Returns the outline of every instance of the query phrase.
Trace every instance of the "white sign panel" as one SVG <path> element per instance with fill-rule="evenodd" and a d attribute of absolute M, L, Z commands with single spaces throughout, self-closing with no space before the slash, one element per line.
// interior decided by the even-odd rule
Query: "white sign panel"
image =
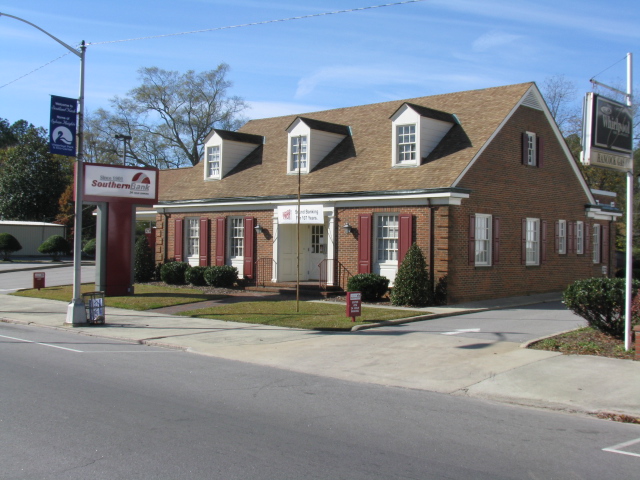
<path fill-rule="evenodd" d="M 105 197 L 112 197 L 136 199 L 152 199 L 156 198 L 157 179 L 157 171 L 148 169 L 125 168 L 119 167 L 111 167 L 100 165 L 85 164 L 84 191 L 85 195 L 89 195 Z"/>
<path fill-rule="evenodd" d="M 302 205 L 300 208 L 300 224 L 314 224 L 319 225 L 324 224 L 323 211 L 323 205 Z M 298 212 L 297 205 L 292 205 L 290 206 L 278 206 L 277 208 L 278 224 L 298 224 Z"/>

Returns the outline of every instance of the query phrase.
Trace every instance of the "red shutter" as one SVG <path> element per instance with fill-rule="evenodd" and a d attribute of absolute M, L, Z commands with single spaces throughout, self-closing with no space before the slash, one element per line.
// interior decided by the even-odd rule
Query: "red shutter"
<path fill-rule="evenodd" d="M 574 245 L 575 247 L 575 222 L 567 222 L 567 253 L 569 254 L 573 254 L 575 250 Z"/>
<path fill-rule="evenodd" d="M 181 262 L 183 261 L 183 243 L 184 233 L 183 227 L 184 221 L 180 218 L 175 219 L 174 238 L 174 257 L 176 261 Z"/>
<path fill-rule="evenodd" d="M 199 221 L 199 266 L 209 266 L 210 262 L 209 250 L 210 236 L 210 224 L 209 219 L 205 217 L 201 217 Z"/>
<path fill-rule="evenodd" d="M 254 217 L 244 217 L 244 259 L 243 274 L 245 278 L 253 279 L 254 271 L 254 255 L 255 235 L 256 233 L 254 229 L 255 221 Z"/>
<path fill-rule="evenodd" d="M 522 165 L 527 165 L 528 163 L 528 148 L 529 138 L 527 133 L 523 131 L 522 136 L 522 144 L 521 161 Z"/>
<path fill-rule="evenodd" d="M 476 238 L 475 240 L 476 224 L 476 218 L 473 214 L 469 216 L 468 254 L 468 265 L 475 265 L 475 246 Z"/>
<path fill-rule="evenodd" d="M 547 220 L 541 222 L 541 232 L 540 237 L 541 235 L 540 244 L 540 263 L 543 263 L 547 261 Z"/>
<path fill-rule="evenodd" d="M 494 217 L 493 220 L 492 232 L 493 232 L 492 260 L 492 262 L 494 265 L 499 263 L 500 255 L 500 217 Z"/>
<path fill-rule="evenodd" d="M 408 250 L 411 246 L 413 242 L 413 216 L 410 214 L 401 214 L 399 217 L 399 238 L 398 265 L 402 265 L 401 264 Z"/>
<path fill-rule="evenodd" d="M 555 240 L 554 244 L 555 252 L 558 253 L 560 249 L 560 221 L 556 221 L 555 224 Z"/>
<path fill-rule="evenodd" d="M 537 137 L 537 149 L 536 147 L 537 155 L 537 167 L 541 169 L 544 165 L 544 139 L 540 137 Z"/>
<path fill-rule="evenodd" d="M 527 223 L 526 219 L 522 219 L 522 236 L 521 241 L 522 245 L 521 246 L 521 263 L 522 265 L 526 265 L 526 235 Z"/>
<path fill-rule="evenodd" d="M 215 250 L 216 254 L 215 265 L 220 266 L 225 265 L 226 234 L 226 217 L 220 217 L 216 219 L 216 246 Z"/>
<path fill-rule="evenodd" d="M 609 247 L 609 229 L 608 225 L 604 224 L 601 227 L 601 263 L 608 265 L 610 261 L 609 256 L 610 256 Z"/>
<path fill-rule="evenodd" d="M 358 273 L 371 273 L 371 265 L 372 261 L 371 257 L 372 251 L 372 247 L 371 243 L 372 239 L 372 214 L 364 214 L 359 215 L 358 234 Z"/>

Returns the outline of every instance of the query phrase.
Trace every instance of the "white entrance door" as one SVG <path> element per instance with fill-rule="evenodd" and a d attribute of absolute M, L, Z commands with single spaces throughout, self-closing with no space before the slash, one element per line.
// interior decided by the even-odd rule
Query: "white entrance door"
<path fill-rule="evenodd" d="M 285 224 L 278 227 L 279 232 L 278 259 L 278 281 L 296 281 L 298 261 L 297 254 L 298 250 L 297 245 L 297 225 L 293 225 Z M 308 279 L 308 270 L 307 266 L 309 259 L 309 252 L 310 230 L 308 225 L 300 225 L 300 280 L 304 281 Z"/>

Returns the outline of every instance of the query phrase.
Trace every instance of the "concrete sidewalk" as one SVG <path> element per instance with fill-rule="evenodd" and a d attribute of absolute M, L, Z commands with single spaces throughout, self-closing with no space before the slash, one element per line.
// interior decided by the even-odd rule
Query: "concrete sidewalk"
<path fill-rule="evenodd" d="M 60 328 L 80 334 L 99 336 L 139 343 L 179 348 L 191 352 L 311 374 L 361 382 L 475 397 L 508 403 L 584 413 L 606 412 L 640 417 L 640 362 L 588 356 L 565 356 L 558 353 L 526 349 L 513 342 L 481 342 L 477 339 L 436 335 L 423 332 L 408 332 L 374 329 L 336 333 L 302 330 L 175 316 L 155 312 L 140 312 L 111 308 L 106 308 L 106 325 L 73 327 L 64 326 L 67 303 L 5 295 L 0 297 L 0 319 L 6 322 Z M 452 315 L 480 309 L 509 308 L 558 298 L 557 295 L 534 296 L 438 308 L 437 315 Z"/>

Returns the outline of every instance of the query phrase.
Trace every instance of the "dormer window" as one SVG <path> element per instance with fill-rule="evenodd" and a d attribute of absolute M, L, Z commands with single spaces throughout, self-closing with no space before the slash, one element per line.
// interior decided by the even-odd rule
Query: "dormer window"
<path fill-rule="evenodd" d="M 290 171 L 295 172 L 308 172 L 307 151 L 307 135 L 300 135 L 295 137 L 291 137 L 291 146 Z"/>
<path fill-rule="evenodd" d="M 397 153 L 398 163 L 408 164 L 409 163 L 413 164 L 416 160 L 416 127 L 414 123 L 413 125 L 402 125 L 397 127 Z"/>
<path fill-rule="evenodd" d="M 392 167 L 415 167 L 421 165 L 422 159 L 427 158 L 453 126 L 455 124 L 459 123 L 455 115 L 448 113 L 413 104 L 405 103 L 391 116 L 393 132 L 392 137 Z"/>
<path fill-rule="evenodd" d="M 264 143 L 264 137 L 255 135 L 217 129 L 213 129 L 205 139 L 204 170 L 204 180 L 220 180 L 227 176 L 237 165 Z"/>
<path fill-rule="evenodd" d="M 206 157 L 207 167 L 206 165 L 207 175 L 209 178 L 218 179 L 220 178 L 220 145 L 214 145 L 216 146 L 207 147 L 207 153 Z"/>
<path fill-rule="evenodd" d="M 351 135 L 350 127 L 346 126 L 303 117 L 297 117 L 286 130 L 288 134 L 288 151 L 287 174 L 306 174 L 310 172 L 335 148 L 341 143 L 344 138 Z"/>

